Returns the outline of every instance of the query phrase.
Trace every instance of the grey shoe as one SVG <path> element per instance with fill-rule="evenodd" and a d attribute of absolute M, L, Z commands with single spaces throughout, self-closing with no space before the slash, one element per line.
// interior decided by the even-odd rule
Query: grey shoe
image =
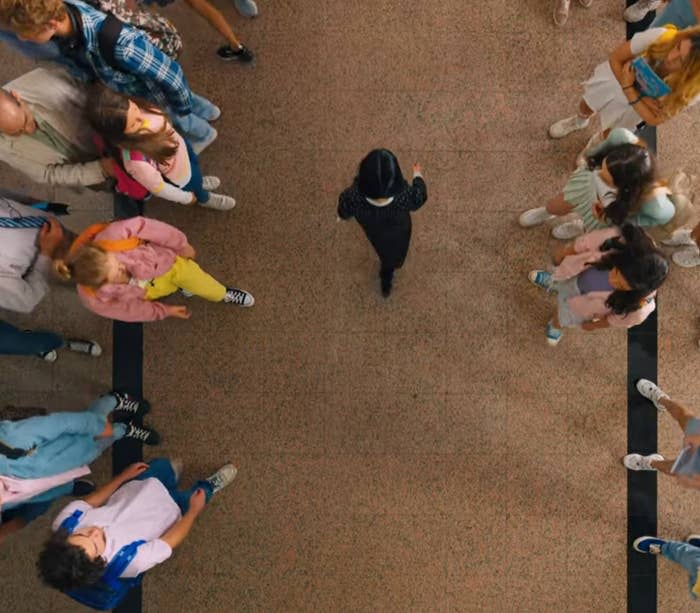
<path fill-rule="evenodd" d="M 584 225 L 582 220 L 576 218 L 576 220 L 565 222 L 552 229 L 552 236 L 560 240 L 570 240 L 579 236 L 584 233 Z"/>
<path fill-rule="evenodd" d="M 687 268 L 691 268 L 700 265 L 700 251 L 696 245 L 674 252 L 672 258 L 673 262 L 679 266 Z"/>
<path fill-rule="evenodd" d="M 215 494 L 228 485 L 234 480 L 237 474 L 237 468 L 230 463 L 223 466 L 212 475 L 206 479 L 210 484 L 212 488 L 212 494 Z"/>
<path fill-rule="evenodd" d="M 623 12 L 623 19 L 629 23 L 635 23 L 643 20 L 650 11 L 658 9 L 662 4 L 662 0 L 636 0 L 638 1 L 631 5 Z"/>
<path fill-rule="evenodd" d="M 203 207 L 218 210 L 229 210 L 235 207 L 236 202 L 234 198 L 224 195 L 214 193 L 210 193 L 210 199 L 206 202 L 199 202 L 198 204 Z"/>
<path fill-rule="evenodd" d="M 549 134 L 551 138 L 560 139 L 575 131 L 583 130 L 590 124 L 590 118 L 585 119 L 581 118 L 577 115 L 574 115 L 558 121 L 551 125 L 549 129 Z"/>
<path fill-rule="evenodd" d="M 204 176 L 202 181 L 203 187 L 206 191 L 211 191 L 216 189 L 220 186 L 221 182 L 219 178 L 215 176 Z"/>
<path fill-rule="evenodd" d="M 518 220 L 520 227 L 531 227 L 542 224 L 555 217 L 547 211 L 546 207 L 539 207 L 527 210 L 520 215 Z"/>
<path fill-rule="evenodd" d="M 250 18 L 256 17 L 258 14 L 258 8 L 256 2 L 253 0 L 234 0 L 234 4 L 236 9 L 242 16 Z"/>

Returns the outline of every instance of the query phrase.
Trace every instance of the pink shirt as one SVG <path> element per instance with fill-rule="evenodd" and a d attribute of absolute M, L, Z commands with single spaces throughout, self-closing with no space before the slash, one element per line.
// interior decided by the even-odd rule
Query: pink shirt
<path fill-rule="evenodd" d="M 181 135 L 173 130 L 178 146 L 175 155 L 162 164 L 158 164 L 153 160 L 146 158 L 142 160 L 138 159 L 131 159 L 130 150 L 123 150 L 122 159 L 125 170 L 137 181 L 153 194 L 164 199 L 184 204 L 189 204 L 194 193 L 180 189 L 189 183 L 192 173 L 186 145 Z M 164 116 L 156 114 L 144 112 L 145 121 L 144 128 L 153 132 L 159 132 L 165 124 L 171 130 L 171 125 Z M 165 176 L 171 183 L 164 181 Z"/>
<path fill-rule="evenodd" d="M 146 241 L 136 249 L 120 252 L 114 252 L 116 256 L 125 266 L 135 280 L 149 281 L 166 273 L 172 268 L 176 258 L 188 244 L 187 237 L 179 229 L 160 221 L 140 216 L 114 222 L 94 238 L 98 240 L 116 240 L 136 237 Z M 168 317 L 166 306 L 160 302 L 147 300 L 144 289 L 137 285 L 108 283 L 93 291 L 78 287 L 78 294 L 86 308 L 104 317 L 130 322 L 139 322 L 159 320 Z"/>
<path fill-rule="evenodd" d="M 0 506 L 10 503 L 15 504 L 28 500 L 37 495 L 64 484 L 70 482 L 91 472 L 88 466 L 85 465 L 74 469 L 48 477 L 32 479 L 20 479 L 3 475 L 0 475 Z"/>
<path fill-rule="evenodd" d="M 588 321 L 606 318 L 610 326 L 628 328 L 642 323 L 655 309 L 654 291 L 648 298 L 644 305 L 635 311 L 626 315 L 617 315 L 606 305 L 606 301 L 612 292 L 600 291 L 596 291 L 585 294 L 568 298 L 568 305 L 572 313 Z M 621 236 L 618 228 L 612 227 L 590 232 L 579 237 L 574 243 L 575 254 L 567 256 L 555 269 L 552 276 L 553 280 L 558 281 L 567 280 L 578 275 L 595 262 L 601 260 L 605 253 L 600 250 L 602 243 L 609 239 Z"/>

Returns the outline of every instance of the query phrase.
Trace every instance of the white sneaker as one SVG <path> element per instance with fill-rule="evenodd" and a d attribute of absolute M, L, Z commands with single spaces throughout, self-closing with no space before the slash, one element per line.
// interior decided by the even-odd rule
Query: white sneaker
<path fill-rule="evenodd" d="M 672 258 L 673 262 L 682 267 L 691 268 L 700 265 L 700 249 L 696 246 L 683 249 L 673 253 Z"/>
<path fill-rule="evenodd" d="M 536 208 L 530 209 L 522 213 L 519 217 L 518 222 L 521 227 L 531 227 L 542 224 L 556 216 L 549 213 L 546 209 L 546 207 L 538 207 Z"/>
<path fill-rule="evenodd" d="M 251 307 L 256 303 L 253 295 L 246 291 L 233 287 L 228 287 L 225 295 L 223 299 L 223 302 L 243 307 Z"/>
<path fill-rule="evenodd" d="M 676 247 L 685 246 L 697 246 L 695 242 L 691 237 L 691 230 L 687 228 L 682 228 L 673 232 L 670 238 L 661 241 L 662 244 L 666 246 Z"/>
<path fill-rule="evenodd" d="M 639 0 L 631 5 L 624 11 L 623 16 L 624 20 L 630 23 L 635 23 L 643 20 L 647 13 L 660 7 L 664 1 L 661 0 Z"/>
<path fill-rule="evenodd" d="M 212 493 L 215 494 L 228 485 L 234 480 L 237 474 L 237 468 L 230 463 L 223 466 L 212 475 L 206 479 L 212 486 Z"/>
<path fill-rule="evenodd" d="M 636 388 L 640 394 L 651 401 L 659 411 L 663 411 L 667 410 L 658 402 L 662 399 L 667 399 L 671 398 L 654 383 L 646 379 L 640 379 L 636 384 Z"/>
<path fill-rule="evenodd" d="M 102 355 L 102 347 L 95 341 L 75 339 L 68 339 L 66 342 L 66 346 L 69 350 L 77 353 L 81 353 L 89 355 L 93 357 L 98 357 Z"/>
<path fill-rule="evenodd" d="M 656 469 L 651 466 L 651 461 L 662 461 L 665 459 L 659 454 L 653 454 L 646 456 L 639 454 L 628 454 L 623 459 L 624 466 L 630 470 L 637 471 L 656 471 Z"/>
<path fill-rule="evenodd" d="M 551 138 L 560 139 L 575 131 L 583 130 L 590 124 L 590 118 L 584 119 L 576 115 L 574 115 L 558 121 L 549 127 L 549 135 Z"/>
<path fill-rule="evenodd" d="M 584 225 L 582 219 L 576 219 L 576 220 L 565 222 L 552 229 L 552 236 L 560 240 L 569 240 L 577 237 L 584 233 Z"/>
<path fill-rule="evenodd" d="M 56 361 L 58 357 L 57 351 L 56 350 L 52 350 L 41 354 L 38 354 L 39 357 L 46 361 L 50 363 L 52 363 Z"/>
<path fill-rule="evenodd" d="M 208 201 L 204 203 L 200 202 L 198 204 L 203 207 L 218 210 L 229 210 L 235 207 L 236 202 L 234 198 L 222 194 L 210 193 L 210 197 Z"/>
<path fill-rule="evenodd" d="M 553 15 L 554 23 L 558 26 L 563 26 L 566 22 L 568 18 L 569 14 L 570 4 L 570 0 L 555 0 L 554 4 Z"/>
<path fill-rule="evenodd" d="M 211 191 L 216 189 L 220 186 L 221 182 L 219 178 L 215 176 L 204 176 L 202 182 L 203 188 L 207 191 Z"/>
<path fill-rule="evenodd" d="M 174 458 L 169 460 L 172 467 L 173 471 L 175 475 L 175 479 L 176 483 L 178 483 L 182 474 L 184 466 L 182 459 L 178 458 Z"/>

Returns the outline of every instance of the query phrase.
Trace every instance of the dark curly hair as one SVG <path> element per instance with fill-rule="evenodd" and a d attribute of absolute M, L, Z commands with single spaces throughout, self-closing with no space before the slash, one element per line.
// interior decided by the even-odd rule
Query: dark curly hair
<path fill-rule="evenodd" d="M 643 299 L 659 288 L 667 277 L 669 270 L 669 260 L 655 245 L 653 241 L 642 228 L 626 223 L 621 229 L 621 237 L 608 240 L 601 245 L 601 251 L 607 252 L 601 260 L 592 265 L 599 270 L 611 270 L 616 267 L 632 289 L 628 290 L 614 290 L 607 299 L 606 304 L 615 314 L 624 315 L 638 310 Z"/>
<path fill-rule="evenodd" d="M 625 144 L 616 146 L 607 147 L 593 156 L 587 158 L 588 169 L 593 170 L 601 168 L 604 161 L 618 191 L 616 199 L 604 209 L 604 216 L 611 223 L 618 226 L 622 225 L 627 217 L 639 207 L 641 197 L 651 186 L 655 178 L 655 162 L 653 157 L 646 147 L 636 144 Z"/>
<path fill-rule="evenodd" d="M 90 559 L 83 549 L 67 542 L 69 534 L 65 529 L 59 529 L 45 544 L 37 562 L 38 573 L 43 582 L 52 587 L 64 591 L 94 584 L 103 576 L 106 564 L 102 558 Z"/>

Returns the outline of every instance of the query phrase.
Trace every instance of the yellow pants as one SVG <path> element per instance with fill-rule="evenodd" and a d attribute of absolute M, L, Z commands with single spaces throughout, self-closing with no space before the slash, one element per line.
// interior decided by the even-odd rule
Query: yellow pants
<path fill-rule="evenodd" d="M 146 298 L 151 301 L 172 294 L 181 288 L 195 295 L 210 301 L 217 302 L 222 301 L 226 292 L 226 287 L 217 281 L 210 275 L 202 270 L 195 261 L 178 256 L 172 268 L 166 273 L 154 279 L 146 288 Z"/>

